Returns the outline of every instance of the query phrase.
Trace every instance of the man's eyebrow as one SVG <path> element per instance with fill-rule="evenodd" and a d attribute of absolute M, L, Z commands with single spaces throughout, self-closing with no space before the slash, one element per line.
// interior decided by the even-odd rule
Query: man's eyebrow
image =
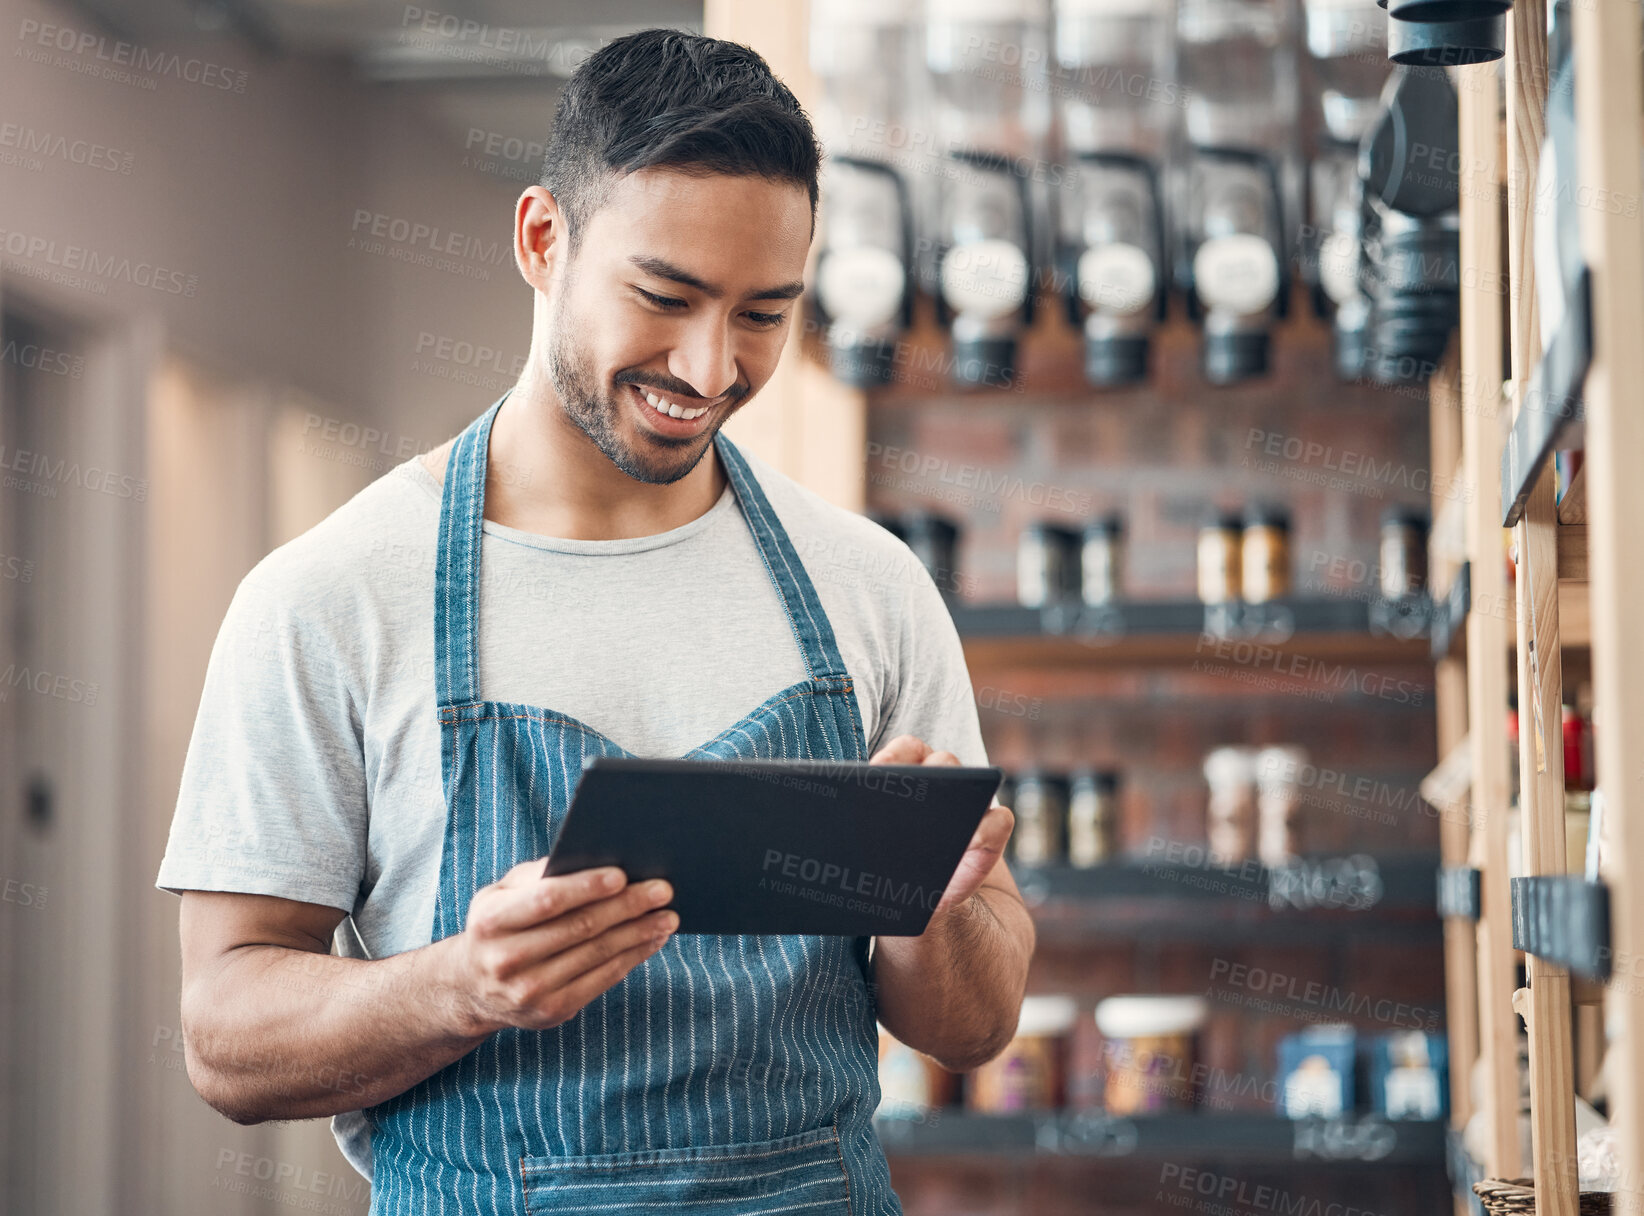
<path fill-rule="evenodd" d="M 650 255 L 634 255 L 629 258 L 631 263 L 648 274 L 685 285 L 712 299 L 723 298 L 724 290 L 673 264 L 665 259 Z M 803 294 L 804 286 L 802 282 L 794 282 L 751 293 L 748 298 L 759 300 L 792 300 Z"/>

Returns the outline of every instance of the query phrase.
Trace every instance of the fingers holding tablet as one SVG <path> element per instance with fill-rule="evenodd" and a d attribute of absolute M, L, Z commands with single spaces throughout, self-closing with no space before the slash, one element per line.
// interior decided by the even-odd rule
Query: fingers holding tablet
<path fill-rule="evenodd" d="M 517 866 L 497 882 L 476 892 L 456 948 L 460 990 L 469 994 L 472 1023 L 487 1032 L 511 1026 L 541 1030 L 564 1022 L 663 946 L 678 923 L 678 914 L 663 907 L 674 897 L 671 885 L 660 879 L 629 884 L 620 868 L 606 866 L 543 878 L 541 860 Z"/>

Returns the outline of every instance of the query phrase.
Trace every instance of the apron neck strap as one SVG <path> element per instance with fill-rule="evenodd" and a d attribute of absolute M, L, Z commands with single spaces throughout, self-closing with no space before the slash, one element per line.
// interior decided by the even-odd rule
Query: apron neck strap
<path fill-rule="evenodd" d="M 479 598 L 486 475 L 490 434 L 497 412 L 510 394 L 506 394 L 466 428 L 452 445 L 444 477 L 435 580 L 435 671 L 437 703 L 442 708 L 479 702 Z M 739 505 L 785 609 L 810 678 L 844 678 L 847 674 L 834 634 L 815 589 L 789 537 L 738 448 L 720 431 L 713 440 Z"/>
<path fill-rule="evenodd" d="M 478 644 L 480 567 L 483 538 L 484 501 L 489 437 L 496 415 L 508 392 L 461 432 L 450 451 L 444 478 L 435 580 L 435 669 L 437 704 L 441 708 L 479 701 Z"/>
<path fill-rule="evenodd" d="M 847 677 L 847 672 L 830 623 L 811 580 L 789 536 L 752 473 L 744 455 L 721 430 L 715 434 L 715 446 L 769 574 L 781 597 L 811 679 Z"/>

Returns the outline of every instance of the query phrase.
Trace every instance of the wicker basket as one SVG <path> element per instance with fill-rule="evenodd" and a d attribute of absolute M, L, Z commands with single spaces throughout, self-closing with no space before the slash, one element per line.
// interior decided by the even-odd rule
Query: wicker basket
<path fill-rule="evenodd" d="M 1479 1197 L 1486 1211 L 1493 1216 L 1535 1216 L 1535 1193 L 1533 1180 L 1527 1178 L 1512 1179 L 1488 1179 L 1475 1183 L 1472 1189 Z M 1579 1216 L 1612 1216 L 1611 1194 L 1607 1192 L 1587 1191 L 1579 1194 Z"/>

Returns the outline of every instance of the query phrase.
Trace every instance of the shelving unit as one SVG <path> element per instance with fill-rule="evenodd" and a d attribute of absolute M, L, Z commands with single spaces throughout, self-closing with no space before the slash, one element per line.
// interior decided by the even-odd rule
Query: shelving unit
<path fill-rule="evenodd" d="M 1262 1115 L 1192 1114 L 1121 1118 L 1094 1112 L 987 1115 L 944 1111 L 918 1119 L 882 1118 L 875 1123 L 887 1153 L 896 1156 L 965 1154 L 1012 1158 L 1057 1157 L 1113 1158 L 1251 1166 L 1292 1165 L 1299 1162 L 1340 1166 L 1439 1164 L 1446 1157 L 1444 1124 L 1430 1121 L 1391 1121 L 1369 1116 L 1328 1120 L 1296 1120 Z"/>
<path fill-rule="evenodd" d="M 1640 212 L 1641 63 L 1639 9 L 1613 0 L 1572 4 L 1580 198 L 1614 198 L 1618 205 L 1579 208 L 1585 266 L 1566 315 L 1590 324 L 1590 352 L 1563 327 L 1549 351 L 1540 350 L 1533 258 L 1534 225 L 1553 221 L 1535 193 L 1549 88 L 1545 0 L 1516 0 L 1509 14 L 1506 72 L 1492 64 L 1455 69 L 1460 102 L 1462 320 L 1459 347 L 1431 393 L 1434 468 L 1458 467 L 1473 491 L 1460 553 L 1434 542 L 1436 701 L 1440 765 L 1422 791 L 1440 812 L 1454 1128 L 1459 1132 L 1474 1113 L 1470 1079 L 1481 1058 L 1484 1160 L 1473 1160 L 1456 1136 L 1451 1155 L 1459 1209 L 1472 1201 L 1467 1185 L 1478 1178 L 1535 1175 L 1537 1213 L 1565 1216 L 1578 1210 L 1574 1094 L 1596 1063 L 1592 1040 L 1600 1019 L 1580 1017 L 1579 1006 L 1602 998 L 1610 1013 L 1609 1118 L 1620 1134 L 1622 1186 L 1616 1211 L 1638 1210 L 1644 1173 L 1644 988 L 1612 980 L 1602 989 L 1571 980 L 1607 980 L 1614 960 L 1635 958 L 1644 941 L 1644 910 L 1631 882 L 1592 883 L 1566 873 L 1561 707 L 1566 660 L 1579 661 L 1593 678 L 1597 783 L 1605 797 L 1611 876 L 1644 874 L 1644 695 L 1644 632 L 1626 618 L 1644 584 L 1625 536 L 1644 524 L 1644 482 L 1630 466 L 1644 451 L 1644 232 Z M 1519 708 L 1523 878 L 1508 873 L 1508 668 L 1480 657 L 1511 653 Z M 1531 1159 L 1519 1151 L 1517 1041 L 1522 1016 L 1529 1044 Z M 1584 446 L 1585 464 L 1557 503 L 1552 451 Z M 1502 529 L 1509 529 L 1517 567 L 1509 588 Z M 1571 1027 L 1583 1022 L 1579 1059 Z M 1528 987 L 1517 986 L 1520 949 Z"/>

